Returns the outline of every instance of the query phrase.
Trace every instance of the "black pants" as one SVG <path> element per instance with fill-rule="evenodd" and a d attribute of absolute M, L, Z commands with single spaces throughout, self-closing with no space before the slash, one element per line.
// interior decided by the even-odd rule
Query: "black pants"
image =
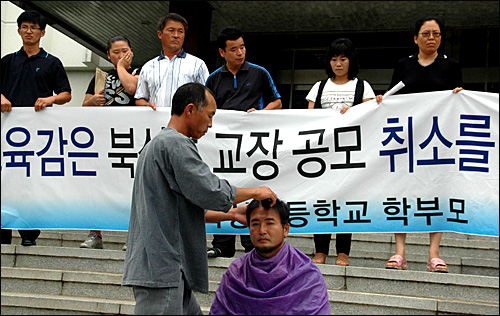
<path fill-rule="evenodd" d="M 222 256 L 233 257 L 235 253 L 235 249 L 236 237 L 235 235 L 213 235 L 212 246 L 221 250 Z M 249 235 L 240 235 L 241 244 L 245 249 L 245 253 L 250 251 L 255 247 L 252 243 Z"/>
<path fill-rule="evenodd" d="M 10 229 L 1 229 L 1 244 L 11 244 L 12 236 L 12 230 Z"/>
<path fill-rule="evenodd" d="M 349 234 L 336 234 L 336 250 L 337 254 L 342 253 L 349 255 L 351 246 L 352 234 L 348 233 Z M 331 238 L 331 234 L 314 234 L 314 241 L 315 245 L 316 253 L 318 252 L 323 253 L 327 255 L 329 254 L 329 246 Z"/>
<path fill-rule="evenodd" d="M 37 239 L 41 232 L 40 230 L 19 230 L 19 235 L 20 233 L 22 240 L 27 239 L 35 241 Z M 8 229 L 1 229 L 1 243 L 4 244 L 11 244 L 12 236 L 12 230 Z"/>

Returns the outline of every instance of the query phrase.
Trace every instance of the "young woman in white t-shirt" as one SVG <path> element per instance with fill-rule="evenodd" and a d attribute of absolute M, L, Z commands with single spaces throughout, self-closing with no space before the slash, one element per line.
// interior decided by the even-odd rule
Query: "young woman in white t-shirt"
<path fill-rule="evenodd" d="M 332 42 L 326 54 L 325 61 L 325 68 L 328 78 L 321 95 L 321 108 L 328 108 L 338 111 L 343 115 L 354 103 L 356 86 L 358 81 L 357 75 L 359 70 L 357 54 L 353 44 L 348 38 L 339 38 Z M 348 233 L 336 234 L 336 245 L 337 257 L 334 264 L 346 266 L 350 264 L 348 258 L 351 245 L 352 234 Z M 315 263 L 324 264 L 329 251 L 329 245 L 332 234 L 314 234 L 314 240 L 316 253 L 312 261 Z M 317 81 L 306 97 L 309 109 L 314 109 L 319 88 L 321 81 Z M 369 83 L 364 81 L 364 85 L 363 94 L 361 100 L 365 102 L 375 98 L 375 94 Z"/>
<path fill-rule="evenodd" d="M 326 54 L 325 61 L 325 69 L 329 79 L 325 86 L 321 96 L 321 108 L 329 108 L 339 111 L 343 114 L 353 105 L 355 90 L 358 79 L 357 76 L 359 69 L 357 55 L 354 45 L 348 38 L 340 38 L 332 42 Z M 309 109 L 314 109 L 316 98 L 321 81 L 317 81 L 306 97 Z M 376 97 L 369 83 L 364 80 L 364 89 L 362 102 L 366 102 Z"/>

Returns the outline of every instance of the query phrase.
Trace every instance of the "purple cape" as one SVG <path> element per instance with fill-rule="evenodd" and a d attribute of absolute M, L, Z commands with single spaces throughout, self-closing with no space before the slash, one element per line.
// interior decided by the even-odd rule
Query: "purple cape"
<path fill-rule="evenodd" d="M 255 249 L 233 261 L 223 276 L 210 311 L 210 315 L 278 315 L 282 314 L 295 315 L 305 315 L 330 314 L 330 304 L 325 281 L 323 275 L 310 258 L 285 242 L 281 250 L 271 258 L 267 259 L 259 255 Z"/>

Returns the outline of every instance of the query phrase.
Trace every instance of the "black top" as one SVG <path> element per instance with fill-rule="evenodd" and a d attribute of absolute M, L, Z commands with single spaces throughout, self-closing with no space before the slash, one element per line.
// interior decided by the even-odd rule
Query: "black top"
<path fill-rule="evenodd" d="M 116 69 L 112 69 L 108 71 L 108 75 L 106 79 L 103 95 L 106 100 L 103 106 L 135 106 L 135 100 L 134 96 L 127 93 L 125 89 L 122 85 L 120 80 Z M 89 84 L 86 94 L 94 95 L 95 89 L 95 75 Z M 129 68 L 127 71 L 131 74 L 135 75 L 139 75 L 140 69 Z"/>
<path fill-rule="evenodd" d="M 461 67 L 457 61 L 440 53 L 437 58 L 430 64 L 424 67 L 419 63 L 417 54 L 399 60 L 394 70 L 389 89 L 395 86 L 398 82 L 402 81 L 406 86 L 396 93 L 403 94 L 425 92 L 447 90 L 451 90 L 457 87 L 463 87 Z"/>
<path fill-rule="evenodd" d="M 65 70 L 60 60 L 56 57 L 48 53 L 41 47 L 39 53 L 28 58 L 26 53 L 22 47 L 19 51 L 4 56 L 1 60 L 1 93 L 11 102 L 12 106 L 33 106 L 38 98 L 49 97 L 62 92 L 71 92 L 70 84 Z"/>
<path fill-rule="evenodd" d="M 229 71 L 225 65 L 213 72 L 207 79 L 206 86 L 211 89 L 215 96 L 218 109 L 226 109 L 246 111 L 251 108 L 261 109 L 274 100 L 281 98 L 271 77 L 267 70 L 260 66 L 245 61 L 240 70 L 234 75 Z"/>

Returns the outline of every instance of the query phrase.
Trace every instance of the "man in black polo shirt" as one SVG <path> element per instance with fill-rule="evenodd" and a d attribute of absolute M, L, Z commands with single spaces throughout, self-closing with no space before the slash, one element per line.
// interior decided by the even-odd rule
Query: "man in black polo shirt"
<path fill-rule="evenodd" d="M 18 33 L 21 37 L 23 42 L 23 46 L 19 51 L 4 56 L 1 60 L 1 113 L 10 112 L 13 106 L 34 107 L 36 112 L 54 104 L 63 104 L 71 100 L 71 89 L 67 75 L 61 61 L 56 57 L 49 54 L 39 46 L 41 38 L 45 35 L 46 19 L 41 15 L 34 11 L 25 11 L 17 18 L 18 29 Z"/>
<path fill-rule="evenodd" d="M 207 79 L 206 86 L 214 92 L 217 108 L 251 112 L 257 110 L 268 110 L 281 109 L 282 105 L 281 98 L 271 77 L 267 70 L 260 66 L 250 63 L 245 60 L 246 50 L 243 38 L 243 34 L 237 27 L 229 26 L 220 31 L 217 40 L 221 57 L 225 59 L 226 64 L 213 72 Z M 213 248 L 208 249 L 207 253 L 209 257 L 234 257 L 236 235 L 215 235 L 212 244 Z M 248 235 L 241 235 L 241 242 L 246 252 L 251 251 L 254 247 Z"/>
<path fill-rule="evenodd" d="M 63 65 L 59 59 L 49 54 L 39 47 L 41 37 L 45 36 L 46 18 L 34 11 L 25 11 L 17 18 L 18 32 L 22 39 L 23 45 L 19 51 L 4 56 L 1 60 L 1 113 L 10 112 L 13 107 L 34 107 L 35 111 L 39 111 L 53 104 L 63 104 L 71 100 L 71 90 L 69 81 Z M 22 240 L 21 245 L 26 246 L 36 245 L 36 240 L 41 230 L 19 230 Z M 11 244 L 12 230 L 2 229 L 1 244 Z"/>

